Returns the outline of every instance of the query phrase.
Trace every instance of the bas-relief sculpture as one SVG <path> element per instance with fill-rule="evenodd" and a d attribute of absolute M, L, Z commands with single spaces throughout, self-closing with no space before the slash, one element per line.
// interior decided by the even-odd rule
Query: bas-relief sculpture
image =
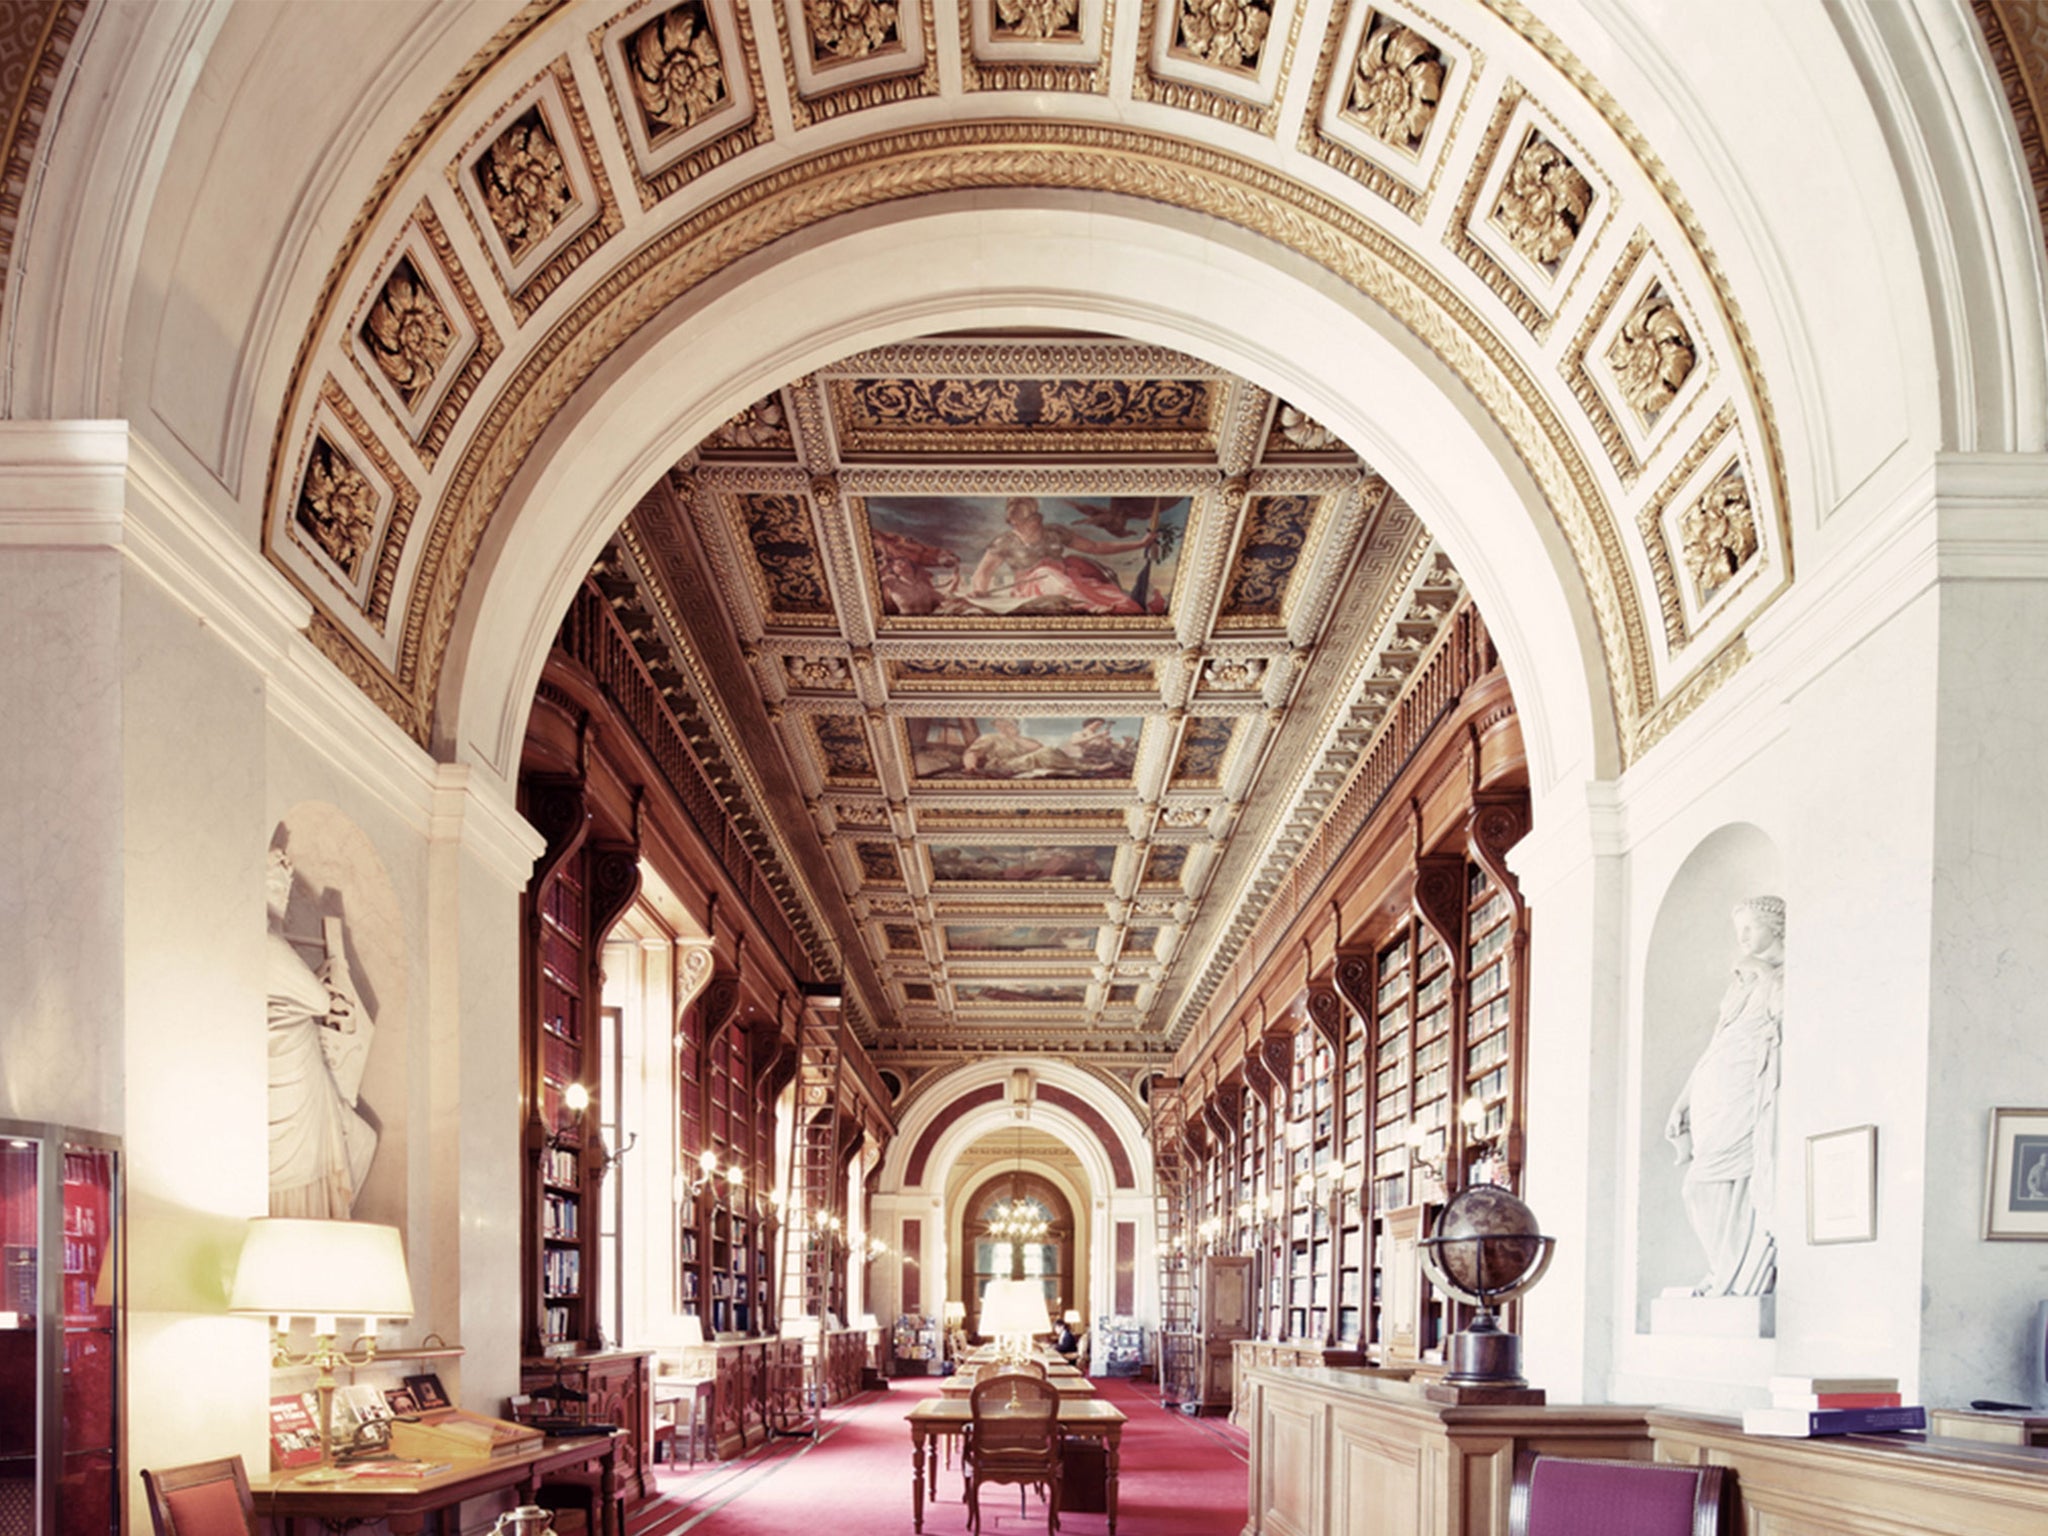
<path fill-rule="evenodd" d="M 1688 1219 L 1707 1256 L 1707 1272 L 1690 1290 L 1694 1296 L 1762 1296 L 1774 1291 L 1776 1242 L 1770 1226 L 1776 1171 L 1777 1098 L 1781 1060 L 1785 907 L 1781 898 L 1760 895 L 1738 903 L 1731 911 L 1737 950 L 1732 976 L 1722 997 L 1713 1035 L 1673 1106 L 1665 1128 L 1683 1172 L 1683 1199 Z"/>
<path fill-rule="evenodd" d="M 294 866 L 284 847 L 270 849 L 266 889 L 269 920 L 267 963 L 270 1215 L 343 1219 L 351 1216 L 377 1150 L 378 1134 L 359 1109 L 361 1087 L 376 1024 L 361 998 L 348 963 L 344 924 L 339 917 L 324 917 L 319 940 L 290 934 L 286 924 L 294 881 Z"/>

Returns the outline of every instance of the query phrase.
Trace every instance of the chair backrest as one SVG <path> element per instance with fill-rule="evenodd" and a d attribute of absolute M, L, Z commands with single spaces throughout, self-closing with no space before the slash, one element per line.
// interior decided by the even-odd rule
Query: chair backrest
<path fill-rule="evenodd" d="M 256 1536 L 253 1500 L 242 1458 L 235 1456 L 156 1471 L 142 1471 L 156 1536 Z"/>
<path fill-rule="evenodd" d="M 968 1439 L 971 1454 L 982 1459 L 1054 1458 L 1058 1450 L 1058 1393 L 1045 1379 L 1020 1372 L 1001 1372 L 977 1382 L 970 1396 L 972 1423 Z"/>
<path fill-rule="evenodd" d="M 1510 1501 L 1508 1536 L 1721 1536 L 1726 1473 L 1719 1467 L 1542 1456 L 1526 1451 L 1519 1456 Z"/>
<path fill-rule="evenodd" d="M 1034 1376 L 1042 1381 L 1048 1379 L 1047 1363 L 1037 1358 L 1028 1358 L 1004 1368 L 1010 1371 Z"/>

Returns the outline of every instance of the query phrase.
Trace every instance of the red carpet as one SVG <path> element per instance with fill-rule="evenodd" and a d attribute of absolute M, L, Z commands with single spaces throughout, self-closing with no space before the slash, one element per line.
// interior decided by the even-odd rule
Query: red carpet
<path fill-rule="evenodd" d="M 774 1441 L 732 1461 L 658 1472 L 662 1496 L 641 1506 L 630 1523 L 629 1536 L 905 1536 L 912 1530 L 910 1437 L 902 1418 L 916 1402 L 939 1391 L 937 1378 L 908 1378 L 828 1411 L 823 1438 Z M 1097 1380 L 1099 1395 L 1122 1409 L 1129 1419 L 1122 1436 L 1118 1536 L 1238 1536 L 1246 1520 L 1246 1437 L 1219 1418 L 1194 1419 L 1162 1409 L 1151 1391 L 1120 1380 Z M 1015 1488 L 993 1488 L 981 1501 L 984 1536 L 1010 1536 L 1047 1529 L 1043 1504 L 1032 1494 L 1020 1521 Z M 967 1522 L 957 1464 L 940 1468 L 936 1501 L 925 1505 L 926 1536 L 964 1536 Z M 1107 1516 L 1064 1511 L 1061 1524 L 1063 1536 L 1106 1536 Z"/>

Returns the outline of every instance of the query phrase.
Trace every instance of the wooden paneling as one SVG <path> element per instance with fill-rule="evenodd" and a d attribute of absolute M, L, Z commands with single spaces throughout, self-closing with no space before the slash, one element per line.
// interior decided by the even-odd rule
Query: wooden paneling
<path fill-rule="evenodd" d="M 652 1440 L 651 1351 L 611 1351 L 550 1358 L 529 1358 L 522 1362 L 521 1391 L 530 1395 L 543 1388 L 566 1386 L 586 1396 L 590 1419 L 616 1424 L 626 1431 L 626 1440 L 618 1452 L 617 1469 L 620 1485 L 629 1502 L 636 1503 L 655 1493 L 652 1471 Z"/>
<path fill-rule="evenodd" d="M 1325 1489 L 1323 1416 L 1312 1404 L 1294 1401 L 1282 1396 L 1265 1403 L 1255 1432 L 1266 1452 L 1257 1465 L 1255 1518 L 1261 1530 L 1280 1536 L 1305 1536 L 1322 1528 L 1322 1502 Z"/>
<path fill-rule="evenodd" d="M 1732 1471 L 1742 1513 L 1737 1528 L 1753 1536 L 2037 1536 L 2048 1529 L 2048 1450 L 1906 1435 L 1780 1439 L 1744 1435 L 1732 1420 L 1659 1412 L 1648 1417 L 1658 1460 L 1724 1465 Z"/>
<path fill-rule="evenodd" d="M 1643 1410 L 1623 1407 L 1459 1406 L 1430 1403 L 1417 1385 L 1361 1369 L 1254 1366 L 1238 1382 L 1252 1431 L 1252 1508 L 1244 1536 L 1505 1536 L 1509 1490 L 1516 1456 L 1524 1449 L 1590 1457 L 1649 1460 L 1653 1452 Z"/>

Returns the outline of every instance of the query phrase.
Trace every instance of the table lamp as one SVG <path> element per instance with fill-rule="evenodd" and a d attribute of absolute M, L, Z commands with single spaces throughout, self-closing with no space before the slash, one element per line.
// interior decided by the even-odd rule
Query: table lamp
<path fill-rule="evenodd" d="M 984 1294 L 979 1331 L 996 1339 L 999 1354 L 1005 1361 L 1020 1362 L 1031 1357 L 1033 1335 L 1052 1332 L 1052 1326 L 1042 1284 L 1029 1280 L 991 1280 Z"/>
<path fill-rule="evenodd" d="M 400 1233 L 391 1226 L 335 1220 L 269 1217 L 252 1219 L 237 1267 L 229 1303 L 230 1313 L 274 1319 L 273 1367 L 311 1365 L 319 1371 L 321 1467 L 301 1477 L 315 1481 L 334 1476 L 330 1421 L 337 1364 L 366 1365 L 375 1357 L 377 1319 L 410 1320 L 414 1310 Z M 335 1344 L 342 1318 L 363 1318 L 371 1330 L 358 1338 L 360 1357 Z M 298 1355 L 288 1348 L 288 1331 L 293 1318 L 309 1317 L 313 1324 L 312 1348 Z"/>

